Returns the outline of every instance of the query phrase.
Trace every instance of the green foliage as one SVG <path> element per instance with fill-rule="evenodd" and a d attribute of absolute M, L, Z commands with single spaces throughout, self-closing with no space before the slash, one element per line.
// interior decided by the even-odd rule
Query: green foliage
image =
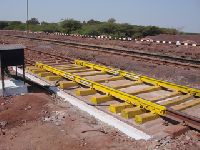
<path fill-rule="evenodd" d="M 49 23 L 47 24 L 41 24 L 40 29 L 41 27 L 40 31 L 48 32 L 51 33 L 56 32 L 60 32 L 62 29 L 57 25 L 59 24 L 53 23 Z"/>
<path fill-rule="evenodd" d="M 63 28 L 65 33 L 72 33 L 72 32 L 77 30 L 81 28 L 82 24 L 81 25 L 80 21 L 77 21 L 73 19 L 66 19 L 68 20 L 63 20 L 65 21 L 60 22 L 61 27 Z"/>
<path fill-rule="evenodd" d="M 100 23 L 102 22 L 98 21 L 92 19 L 88 21 L 87 24 L 89 25 L 93 25 L 102 24 Z M 86 23 L 87 22 L 83 23 L 86 24 Z"/>
<path fill-rule="evenodd" d="M 40 23 L 37 18 L 31 18 L 31 19 L 27 21 L 27 23 L 32 25 L 36 25 L 40 24 Z"/>
<path fill-rule="evenodd" d="M 40 24 L 37 18 L 32 18 L 28 21 L 29 25 L 29 30 L 34 31 L 42 31 L 51 33 L 56 32 L 61 32 L 71 34 L 69 33 L 88 35 L 96 36 L 101 35 L 108 35 L 114 37 L 120 38 L 121 37 L 126 37 L 139 38 L 152 35 L 165 34 L 176 34 L 179 32 L 175 29 L 164 28 L 160 28 L 155 26 L 141 26 L 133 25 L 126 23 L 121 24 L 115 22 L 117 21 L 113 18 L 108 19 L 108 21 L 104 22 L 97 21 L 92 19 L 86 22 L 86 21 L 81 22 L 73 19 L 68 19 L 60 21 L 62 22 L 56 23 L 52 23 L 44 22 L 44 21 Z M 1 21 L 0 24 L 0 29 L 17 30 L 26 30 L 26 24 L 19 21 L 15 21 L 9 22 Z"/>
<path fill-rule="evenodd" d="M 110 23 L 115 23 L 117 21 L 113 18 L 110 18 L 110 20 L 109 18 L 107 22 Z"/>
<path fill-rule="evenodd" d="M 4 29 L 8 26 L 9 26 L 8 22 L 4 21 L 0 21 L 0 29 Z"/>

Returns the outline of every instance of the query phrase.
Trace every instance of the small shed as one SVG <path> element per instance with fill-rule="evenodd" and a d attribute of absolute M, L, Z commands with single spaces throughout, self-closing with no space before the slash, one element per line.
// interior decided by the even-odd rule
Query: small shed
<path fill-rule="evenodd" d="M 25 47 L 23 45 L 19 44 L 7 44 L 5 45 L 0 45 L 0 60 L 1 72 L 2 88 L 4 91 L 4 80 L 5 70 L 10 66 L 16 66 L 16 76 L 17 74 L 17 66 L 22 66 L 23 68 L 23 77 L 25 82 L 25 66 L 24 55 L 24 51 Z"/>

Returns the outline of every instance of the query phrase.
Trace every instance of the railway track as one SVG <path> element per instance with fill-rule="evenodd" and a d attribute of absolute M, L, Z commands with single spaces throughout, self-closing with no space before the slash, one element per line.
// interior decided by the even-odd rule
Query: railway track
<path fill-rule="evenodd" d="M 86 44 L 73 42 L 66 41 L 62 41 L 49 39 L 40 38 L 28 37 L 30 40 L 45 41 L 51 42 L 52 44 L 56 44 L 64 46 L 69 46 L 73 48 L 77 48 L 80 50 L 95 51 L 100 52 L 109 53 L 117 55 L 128 56 L 138 59 L 146 61 L 150 61 L 154 63 L 161 64 L 171 65 L 176 66 L 186 67 L 191 68 L 200 69 L 200 60 L 188 59 L 174 56 L 170 56 L 161 54 L 153 53 L 148 53 L 143 51 L 124 49 L 112 48 L 103 46 Z M 27 38 L 27 36 L 11 35 L 4 35 L 7 36 L 18 38 Z"/>
<path fill-rule="evenodd" d="M 32 57 L 26 57 L 26 60 L 29 65 L 32 65 L 36 63 L 36 67 L 31 68 L 27 68 L 29 72 L 50 82 L 56 82 L 61 88 L 66 89 L 79 85 L 82 88 L 86 88 L 85 90 L 76 92 L 79 93 L 86 93 L 86 95 L 91 95 L 94 93 L 100 93 L 100 97 L 93 97 L 93 104 L 96 105 L 103 104 L 113 100 L 117 102 L 116 104 L 108 104 L 111 112 L 116 113 L 121 113 L 122 117 L 130 119 L 131 118 L 135 118 L 136 123 L 144 123 L 153 119 L 160 117 L 169 118 L 185 124 L 200 131 L 200 118 L 184 112 L 181 110 L 184 110 L 194 106 L 199 105 L 200 101 L 200 92 L 199 90 L 181 86 L 153 79 L 147 77 L 139 76 L 135 74 L 130 74 L 116 69 L 110 68 L 105 67 L 107 66 L 96 65 L 86 62 L 79 61 L 75 61 L 75 65 L 76 65 L 83 69 L 83 70 L 76 68 L 71 68 L 67 65 L 72 65 L 73 60 L 58 54 L 53 54 L 46 52 L 31 49 L 27 48 L 26 51 L 31 55 L 35 54 L 39 56 L 38 59 L 29 59 Z M 88 77 L 87 72 L 92 71 L 97 71 L 101 74 L 95 73 L 89 76 L 98 76 L 104 75 L 105 72 L 108 75 L 119 76 L 119 78 L 113 79 L 109 77 L 108 79 L 104 80 L 104 82 L 113 84 L 115 81 L 117 82 L 123 79 L 122 83 L 123 82 L 128 82 L 127 85 L 120 86 L 110 89 L 111 91 L 116 89 L 125 88 L 136 86 L 143 84 L 149 86 L 129 94 L 134 96 L 130 99 L 126 97 L 127 92 L 125 92 L 125 98 L 120 96 L 116 96 L 118 91 L 112 95 L 110 91 L 106 91 L 106 88 L 102 90 L 96 89 L 91 86 L 90 82 L 86 81 L 81 77 Z M 158 98 L 151 98 L 151 100 L 147 100 L 139 97 L 134 97 L 135 95 L 142 94 L 146 95 L 152 92 L 161 91 L 159 90 L 167 91 L 169 95 L 162 96 L 158 94 Z M 76 73 L 86 73 L 86 75 L 80 75 L 76 81 L 75 79 L 77 76 L 74 76 L 73 71 Z M 43 40 L 53 42 L 48 39 Z M 66 77 L 66 74 L 71 75 Z M 119 94 L 124 95 L 124 92 Z M 102 93 L 107 94 L 102 96 Z M 54 42 L 59 43 L 61 42 L 53 41 Z M 37 63 L 37 61 L 41 62 L 43 63 Z M 69 44 L 67 43 L 61 43 L 62 44 Z M 40 38 L 35 40 L 41 40 Z M 62 80 L 60 83 L 60 78 Z M 92 80 L 92 85 L 94 84 Z M 133 81 L 136 83 L 131 83 Z M 66 70 L 71 71 L 67 72 Z M 86 66 L 86 70 L 84 69 Z"/>
<path fill-rule="evenodd" d="M 44 55 L 44 57 L 37 60 L 31 61 L 36 65 L 27 67 L 28 72 L 35 75 L 40 78 L 54 84 L 58 85 L 61 89 L 66 90 L 73 89 L 78 96 L 89 96 L 91 104 L 95 106 L 107 106 L 111 113 L 117 114 L 120 113 L 122 118 L 131 119 L 135 118 L 136 123 L 142 124 L 160 117 L 167 118 L 177 121 L 196 129 L 200 131 L 200 118 L 184 112 L 185 109 L 191 109 L 196 106 L 199 106 L 200 102 L 200 90 L 190 88 L 142 76 L 116 69 L 83 61 L 77 60 L 73 63 L 73 61 L 61 56 L 53 55 L 43 52 L 34 50 L 34 53 L 39 54 L 39 56 Z M 31 49 L 27 50 L 31 52 Z"/>

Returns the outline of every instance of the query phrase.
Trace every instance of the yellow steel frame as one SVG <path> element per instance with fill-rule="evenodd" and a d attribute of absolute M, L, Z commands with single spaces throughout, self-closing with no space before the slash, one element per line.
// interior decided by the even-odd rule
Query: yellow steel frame
<path fill-rule="evenodd" d="M 130 104 L 132 104 L 150 111 L 153 113 L 164 116 L 166 112 L 166 107 L 160 105 L 143 99 L 118 90 L 111 88 L 96 82 L 94 82 L 84 78 L 65 71 L 60 70 L 45 64 L 37 62 L 36 65 L 37 67 L 53 73 L 78 83 L 101 92 L 119 99 L 124 101 Z"/>
<path fill-rule="evenodd" d="M 155 85 L 155 86 L 159 86 L 168 89 L 183 93 L 185 93 L 200 97 L 200 90 L 180 85 L 176 85 L 176 84 L 160 80 L 159 80 L 145 76 L 138 75 L 134 73 L 130 73 L 122 70 L 116 69 L 111 68 L 106 66 L 100 65 L 95 64 L 80 60 L 75 60 L 75 64 L 83 66 L 92 68 L 93 69 L 104 71 L 108 73 L 110 73 L 116 75 L 122 76 L 133 80 L 141 80 L 143 82 Z"/>

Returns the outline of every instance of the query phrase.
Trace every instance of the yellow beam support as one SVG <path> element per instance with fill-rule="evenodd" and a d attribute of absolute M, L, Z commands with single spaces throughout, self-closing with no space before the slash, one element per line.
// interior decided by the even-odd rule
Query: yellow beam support
<path fill-rule="evenodd" d="M 173 99 L 171 100 L 163 101 L 162 103 L 162 101 L 158 104 L 165 106 L 170 106 L 179 104 L 186 101 L 194 96 L 188 94 L 188 95 L 181 96 Z"/>
<path fill-rule="evenodd" d="M 140 108 L 136 108 L 136 113 L 140 113 L 135 115 L 134 111 L 133 114 L 134 115 L 129 118 L 133 117 L 131 118 L 135 117 L 135 122 L 139 124 L 145 123 L 145 122 L 153 120 L 159 118 L 159 116 L 155 114 L 151 113 L 145 113 L 144 114 L 145 110 Z M 187 100 L 193 96 L 190 95 L 187 95 L 183 96 L 170 100 L 159 103 L 160 104 L 164 106 L 170 106 L 175 104 L 178 104 Z M 126 114 L 124 111 L 126 110 L 123 110 L 121 115 L 126 118 L 129 119 L 128 116 L 129 115 L 126 111 Z M 184 107 L 186 106 L 180 106 L 178 107 L 178 105 L 176 105 L 177 107 L 174 109 L 179 110 L 180 110 Z M 130 111 L 130 115 L 133 115 L 131 114 L 132 112 Z M 194 105 L 194 103 L 191 104 Z M 131 107 L 130 109 L 132 109 Z"/>
<path fill-rule="evenodd" d="M 30 70 L 31 72 L 35 70 L 42 70 L 44 69 L 36 68 L 29 68 L 29 72 Z"/>
<path fill-rule="evenodd" d="M 66 89 L 71 87 L 78 86 L 78 83 L 71 81 L 60 81 L 59 83 L 59 87 L 62 89 Z"/>
<path fill-rule="evenodd" d="M 122 117 L 128 119 L 133 118 L 137 115 L 139 115 L 146 112 L 145 111 L 145 110 L 141 108 L 135 107 L 133 108 L 127 108 L 123 110 L 122 109 L 121 115 Z"/>
<path fill-rule="evenodd" d="M 75 92 L 77 96 L 86 96 L 96 94 L 96 90 L 95 90 L 88 88 L 79 88 L 78 90 L 77 88 Z"/>
<path fill-rule="evenodd" d="M 46 80 L 50 81 L 54 81 L 59 80 L 63 77 L 60 76 L 46 76 L 46 78 L 45 76 Z"/>
<path fill-rule="evenodd" d="M 178 111 L 186 109 L 194 106 L 200 104 L 200 98 L 199 98 L 192 100 L 188 102 L 182 103 L 178 105 L 172 106 L 171 108 Z"/>
<path fill-rule="evenodd" d="M 133 105 L 126 103 L 119 103 L 117 104 L 113 104 L 109 106 L 109 110 L 113 113 L 121 113 L 121 112 L 123 109 L 133 107 Z"/>
<path fill-rule="evenodd" d="M 32 70 L 30 71 L 34 74 L 42 73 L 46 72 L 46 70 L 36 69 L 38 70 L 34 69 L 36 70 Z"/>
<path fill-rule="evenodd" d="M 135 118 L 135 122 L 139 124 L 142 124 L 148 121 L 149 121 L 159 118 L 159 115 L 151 113 L 143 113 L 145 114 L 136 115 Z"/>
<path fill-rule="evenodd" d="M 90 63 L 86 61 L 79 60 L 75 60 L 75 64 L 82 66 L 89 67 L 93 69 L 94 69 L 98 70 L 103 71 L 117 75 L 118 75 L 131 79 L 136 80 L 140 80 L 147 83 L 152 84 L 156 86 L 160 86 L 167 89 L 172 89 L 170 90 L 175 91 L 183 93 L 189 94 L 200 97 L 200 90 L 198 89 L 190 88 L 185 86 L 177 85 L 176 84 L 151 78 L 144 76 L 138 75 L 134 73 L 130 73 L 122 70 L 116 69 L 111 68 L 106 66 L 94 64 Z"/>
<path fill-rule="evenodd" d="M 96 95 L 98 96 L 93 96 L 90 101 L 94 104 L 98 105 L 99 104 L 104 103 L 108 101 L 112 101 L 113 99 L 113 97 L 112 96 L 104 95 Z"/>
<path fill-rule="evenodd" d="M 53 76 L 54 74 L 50 72 L 41 72 L 43 73 L 38 73 L 39 78 L 40 77 Z"/>
<path fill-rule="evenodd" d="M 121 91 L 116 89 L 111 88 L 107 86 L 105 86 L 101 84 L 87 79 L 61 70 L 55 68 L 41 63 L 36 63 L 36 67 L 37 66 L 42 69 L 46 70 L 55 74 L 61 76 L 70 80 L 78 83 L 85 86 L 90 88 L 101 92 L 105 94 L 110 95 L 121 100 L 130 104 L 137 105 L 135 106 L 141 107 L 154 113 L 161 115 L 165 115 L 166 111 L 166 107 L 156 104 L 138 97 Z"/>

